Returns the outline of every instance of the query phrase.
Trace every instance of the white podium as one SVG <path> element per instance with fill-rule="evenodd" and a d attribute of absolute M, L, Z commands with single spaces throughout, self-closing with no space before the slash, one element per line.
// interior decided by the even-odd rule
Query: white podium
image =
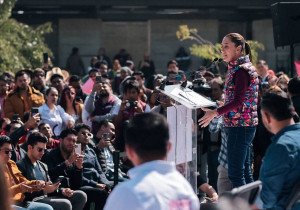
<path fill-rule="evenodd" d="M 215 106 L 216 104 L 203 96 L 197 93 L 192 90 L 187 88 L 183 88 L 179 85 L 169 85 L 161 92 L 163 93 L 176 101 L 175 105 L 167 108 L 167 120 L 169 125 L 170 135 L 170 141 L 172 144 L 171 150 L 168 154 L 167 160 L 175 162 L 177 168 L 189 182 L 193 188 L 196 193 L 197 191 L 197 129 L 198 124 L 197 119 L 197 109 L 202 107 L 206 107 Z"/>

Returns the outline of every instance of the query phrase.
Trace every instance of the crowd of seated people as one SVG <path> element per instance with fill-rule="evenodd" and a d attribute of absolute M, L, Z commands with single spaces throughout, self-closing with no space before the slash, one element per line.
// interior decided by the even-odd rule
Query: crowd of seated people
<path fill-rule="evenodd" d="M 113 189 L 114 169 L 113 152 L 116 150 L 124 152 L 124 133 L 129 121 L 132 117 L 141 113 L 154 112 L 167 116 L 167 108 L 177 103 L 161 91 L 164 85 L 179 84 L 187 80 L 193 84 L 204 84 L 203 89 L 196 89 L 199 93 L 208 97 L 219 105 L 224 104 L 224 79 L 221 75 L 212 73 L 209 69 L 201 68 L 194 72 L 192 80 L 179 68 L 175 60 L 168 61 L 166 75 L 156 74 L 153 62 L 147 54 L 135 70 L 131 60 L 125 61 L 115 58 L 110 61 L 93 57 L 87 76 L 94 83 L 90 93 L 85 93 L 81 87 L 84 82 L 79 75 L 66 75 L 56 70 L 50 73 L 40 68 L 33 70 L 21 70 L 12 75 L 6 74 L 0 75 L 0 150 L 1 164 L 9 166 L 5 172 L 11 194 L 13 198 L 13 206 L 17 209 L 34 209 L 37 205 L 42 209 L 82 209 L 89 210 L 92 205 L 96 210 L 103 209 L 107 198 Z M 207 162 L 199 167 L 201 182 L 207 184 L 198 189 L 208 192 L 214 202 L 218 200 L 218 194 L 231 189 L 230 181 L 227 174 L 226 151 L 226 140 L 222 126 L 222 117 L 214 119 L 206 129 L 199 129 L 198 144 L 202 146 L 198 153 L 202 156 L 207 154 Z M 260 80 L 259 84 L 260 96 L 267 92 L 272 92 L 292 99 L 296 111 L 299 115 L 300 99 L 300 77 L 290 78 L 283 73 L 272 74 L 265 61 L 259 60 L 256 65 Z M 264 126 L 259 115 L 259 124 L 253 144 L 254 160 L 254 175 L 258 180 L 261 163 L 267 149 L 271 142 L 272 135 Z M 119 162 L 118 181 L 122 182 L 129 179 L 127 172 L 132 166 L 131 162 L 123 156 Z M 198 118 L 202 114 L 200 109 Z M 49 79 L 45 77 L 51 75 Z"/>

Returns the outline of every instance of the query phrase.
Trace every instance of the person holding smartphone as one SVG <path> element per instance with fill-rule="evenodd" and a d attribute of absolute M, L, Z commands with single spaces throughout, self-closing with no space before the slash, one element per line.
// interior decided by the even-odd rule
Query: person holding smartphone
<path fill-rule="evenodd" d="M 82 185 L 83 185 L 80 189 L 84 191 L 88 196 L 87 206 L 85 206 L 85 210 L 89 209 L 91 203 L 95 203 L 95 209 L 98 210 L 102 209 L 105 203 L 111 188 L 112 188 L 113 182 L 109 181 L 106 177 L 104 172 L 99 162 L 95 152 L 89 145 L 91 141 L 90 129 L 87 125 L 83 124 L 76 124 L 75 129 L 78 133 L 77 138 L 77 142 L 81 144 L 82 153 L 84 157 L 83 162 L 83 170 Z"/>
<path fill-rule="evenodd" d="M 26 195 L 42 190 L 45 186 L 45 182 L 36 180 L 29 180 L 24 177 L 14 161 L 11 159 L 12 147 L 10 138 L 7 136 L 0 136 L 0 160 L 1 168 L 3 165 L 4 171 L 4 177 L 6 178 L 8 186 L 8 190 L 10 191 L 12 198 L 14 202 L 13 208 L 17 210 L 22 209 L 27 209 L 54 210 L 50 205 L 36 202 L 29 202 L 26 199 Z"/>
<path fill-rule="evenodd" d="M 93 89 L 90 95 L 89 95 L 85 104 L 85 109 L 90 115 L 89 119 L 92 121 L 92 132 L 95 136 L 99 128 L 99 123 L 103 120 L 111 120 L 114 118 L 115 114 L 112 113 L 115 108 L 119 105 L 121 104 L 121 100 L 116 96 L 113 94 L 110 82 L 110 80 L 106 78 L 100 76 L 96 81 L 94 84 Z"/>
<path fill-rule="evenodd" d="M 85 204 L 87 199 L 86 195 L 83 191 L 77 190 L 73 190 L 66 186 L 60 188 L 61 182 L 56 180 L 52 182 L 52 180 L 49 175 L 47 165 L 41 161 L 42 158 L 46 150 L 47 137 L 39 132 L 34 132 L 28 136 L 27 144 L 28 150 L 27 154 L 24 158 L 17 162 L 18 167 L 24 176 L 29 180 L 40 180 L 44 182 L 45 186 L 42 191 L 28 195 L 27 198 L 30 200 L 35 200 L 38 202 L 45 203 L 51 205 L 54 209 L 65 210 L 82 210 Z"/>

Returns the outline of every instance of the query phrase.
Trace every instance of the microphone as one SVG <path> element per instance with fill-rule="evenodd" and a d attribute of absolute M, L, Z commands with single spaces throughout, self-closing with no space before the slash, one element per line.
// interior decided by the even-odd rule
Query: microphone
<path fill-rule="evenodd" d="M 179 86 L 184 89 L 185 87 L 186 89 L 187 84 L 187 80 L 186 80 Z"/>

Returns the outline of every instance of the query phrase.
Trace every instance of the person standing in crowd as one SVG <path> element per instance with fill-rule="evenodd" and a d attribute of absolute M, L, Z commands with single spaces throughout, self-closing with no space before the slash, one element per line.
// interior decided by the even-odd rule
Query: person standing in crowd
<path fill-rule="evenodd" d="M 215 116 L 223 115 L 225 131 L 227 136 L 227 149 L 228 171 L 228 175 L 233 187 L 238 187 L 253 182 L 251 167 L 251 160 L 250 156 L 251 150 L 251 146 L 255 133 L 258 122 L 257 112 L 258 94 L 258 75 L 255 68 L 251 62 L 251 53 L 249 44 L 246 41 L 239 33 L 230 33 L 225 36 L 222 41 L 221 51 L 224 61 L 228 63 L 228 69 L 225 84 L 225 105 L 213 110 L 203 108 L 205 114 L 199 121 L 200 127 L 206 127 Z"/>
<path fill-rule="evenodd" d="M 75 98 L 76 101 L 82 103 L 82 105 L 84 101 L 87 96 L 82 90 L 81 86 L 81 84 L 82 86 L 80 77 L 76 75 L 72 75 L 71 77 L 70 75 L 69 82 L 69 86 L 70 86 L 74 88 L 76 93 Z"/>
<path fill-rule="evenodd" d="M 294 108 L 290 99 L 273 93 L 268 93 L 263 96 L 261 103 L 261 109 L 262 119 L 265 126 L 273 135 L 271 144 L 267 150 L 260 171 L 260 179 L 262 182 L 261 201 L 262 199 L 264 209 L 272 209 L 281 210 L 286 209 L 293 187 L 299 182 L 300 178 L 300 124 L 294 122 L 293 117 L 295 114 Z M 300 209 L 300 205 L 299 201 L 293 209 Z"/>
<path fill-rule="evenodd" d="M 58 98 L 60 98 L 62 90 L 63 90 L 66 84 L 65 85 L 64 77 L 62 75 L 58 74 L 53 74 L 50 79 L 51 85 L 51 87 L 53 87 L 57 89 L 58 93 Z"/>
<path fill-rule="evenodd" d="M 48 89 L 48 85 L 47 87 L 46 82 L 45 71 L 43 69 L 39 68 L 38 68 L 34 70 L 33 75 L 32 86 L 37 90 L 38 90 L 45 95 L 46 89 Z"/>
<path fill-rule="evenodd" d="M 4 103 L 8 95 L 9 91 L 9 85 L 5 78 L 1 76 L 0 79 L 0 119 L 3 119 L 4 117 Z"/>
<path fill-rule="evenodd" d="M 288 86 L 288 93 L 293 103 L 294 108 L 298 115 L 299 117 L 300 115 L 300 77 L 298 76 L 295 77 L 289 81 Z"/>
<path fill-rule="evenodd" d="M 129 171 L 130 180 L 117 185 L 110 195 L 105 206 L 104 210 L 128 209 L 132 210 L 143 209 L 147 210 L 182 209 L 199 210 L 199 200 L 188 182 L 176 169 L 175 164 L 166 161 L 167 154 L 170 149 L 171 145 L 169 141 L 169 128 L 166 120 L 162 115 L 155 113 L 145 113 L 134 116 L 128 125 L 125 136 L 127 157 L 131 160 L 135 167 Z"/>
<path fill-rule="evenodd" d="M 66 69 L 70 71 L 71 75 L 77 75 L 81 76 L 85 75 L 85 68 L 82 60 L 80 55 L 79 54 L 79 48 L 75 47 L 73 47 L 70 55 L 67 60 L 66 67 Z"/>
<path fill-rule="evenodd" d="M 145 53 L 143 57 L 143 60 L 140 61 L 138 67 L 139 71 L 140 71 L 144 74 L 146 86 L 149 87 L 150 79 L 152 77 L 156 74 L 155 68 L 155 64 L 154 63 L 152 59 L 151 61 L 149 54 L 147 53 Z"/>
<path fill-rule="evenodd" d="M 187 71 L 189 70 L 191 63 L 191 57 L 189 53 L 187 52 L 185 48 L 181 46 L 181 48 L 180 46 L 177 52 L 176 51 L 175 59 L 177 62 L 180 69 L 186 72 Z"/>
<path fill-rule="evenodd" d="M 259 76 L 260 82 L 261 83 L 268 83 L 268 82 L 271 78 L 272 77 L 269 73 L 269 69 L 268 65 L 265 60 L 259 60 L 256 64 L 257 72 Z"/>
<path fill-rule="evenodd" d="M 23 118 L 26 112 L 29 112 L 32 107 L 38 107 L 44 104 L 45 103 L 44 96 L 43 94 L 29 85 L 30 83 L 30 77 L 26 71 L 25 70 L 21 70 L 16 73 L 15 78 L 16 87 L 14 91 L 9 94 L 5 102 L 4 109 L 5 117 L 12 119 L 12 118 L 14 114 L 18 114 L 21 119 L 23 120 Z"/>
<path fill-rule="evenodd" d="M 116 140 L 115 144 L 116 148 L 120 150 L 120 151 L 124 151 L 124 128 L 126 128 L 126 124 L 127 124 L 129 119 L 131 119 L 134 115 L 146 112 L 150 112 L 150 108 L 148 104 L 144 103 L 140 98 L 140 87 L 138 81 L 129 79 L 125 82 L 124 87 L 124 93 L 123 97 L 122 102 L 121 104 L 116 106 L 117 107 L 113 110 L 112 114 L 115 115 L 114 119 L 114 124 L 116 127 Z"/>
<path fill-rule="evenodd" d="M 139 82 L 141 94 L 141 98 L 144 102 L 148 102 L 150 99 L 151 95 L 153 91 L 152 90 L 145 87 L 145 78 L 143 73 L 139 71 L 137 71 L 133 73 L 132 76 L 136 78 L 135 79 Z"/>
<path fill-rule="evenodd" d="M 105 61 L 109 69 L 113 68 L 112 67 L 112 63 L 110 58 L 108 58 L 110 57 L 106 55 L 106 49 L 102 47 L 100 47 L 98 51 L 97 56 L 98 60 L 101 62 Z"/>
<path fill-rule="evenodd" d="M 46 103 L 40 107 L 39 108 L 39 112 L 41 116 L 41 122 L 49 124 L 55 135 L 55 136 L 59 136 L 61 132 L 64 128 L 65 126 L 70 127 L 74 126 L 75 122 L 75 120 L 68 114 L 67 114 L 61 106 L 57 105 L 58 96 L 58 92 L 56 88 L 52 87 L 46 90 Z"/>
<path fill-rule="evenodd" d="M 101 81 L 96 81 L 94 84 L 93 89 L 87 100 L 85 104 L 85 109 L 90 115 L 90 119 L 92 122 L 92 133 L 95 135 L 99 128 L 99 123 L 103 120 L 112 120 L 114 116 L 112 112 L 117 105 L 121 104 L 121 100 L 116 96 L 113 94 L 109 79 L 105 78 L 101 78 Z"/>

